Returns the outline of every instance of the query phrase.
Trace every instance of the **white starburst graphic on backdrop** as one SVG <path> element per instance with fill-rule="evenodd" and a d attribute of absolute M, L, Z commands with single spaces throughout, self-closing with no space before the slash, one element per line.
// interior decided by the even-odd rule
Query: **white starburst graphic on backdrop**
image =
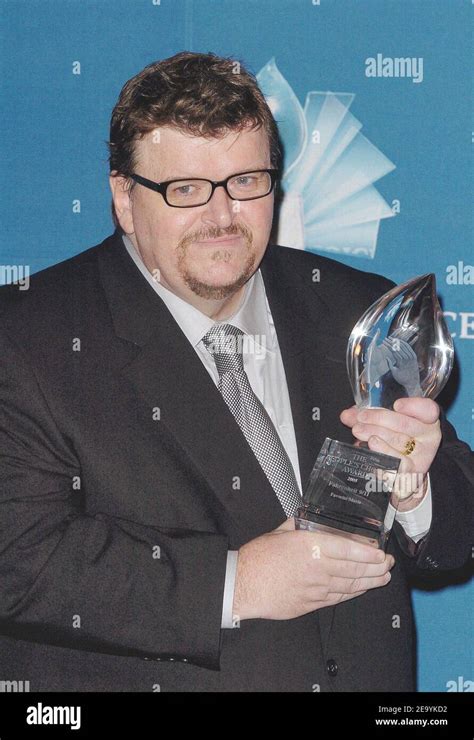
<path fill-rule="evenodd" d="M 395 165 L 361 133 L 362 124 L 349 110 L 355 94 L 308 91 L 304 108 L 300 104 L 290 85 L 279 71 L 273 58 L 258 73 L 257 80 L 277 122 L 285 153 L 282 182 L 283 198 L 280 213 L 277 243 L 294 248 L 319 250 L 374 258 L 380 221 L 394 215 L 392 209 L 372 184 L 394 169 Z"/>

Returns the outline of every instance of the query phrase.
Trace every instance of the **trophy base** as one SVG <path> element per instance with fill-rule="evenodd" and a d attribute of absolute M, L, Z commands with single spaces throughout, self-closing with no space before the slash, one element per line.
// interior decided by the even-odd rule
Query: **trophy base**
<path fill-rule="evenodd" d="M 303 503 L 295 517 L 295 528 L 335 534 L 385 550 L 396 512 L 396 506 L 390 507 L 393 487 L 400 463 L 399 459 L 363 448 L 326 438 L 313 468 L 308 487 L 303 498 Z"/>
<path fill-rule="evenodd" d="M 370 545 L 377 548 L 385 550 L 388 542 L 390 531 L 374 532 L 370 533 L 359 528 L 355 527 L 351 527 L 340 522 L 329 522 L 325 517 L 320 517 L 316 514 L 311 514 L 303 507 L 300 508 L 295 516 L 295 528 L 297 529 L 325 533 L 345 537 L 354 541 Z M 343 529 L 344 525 L 348 528 Z"/>

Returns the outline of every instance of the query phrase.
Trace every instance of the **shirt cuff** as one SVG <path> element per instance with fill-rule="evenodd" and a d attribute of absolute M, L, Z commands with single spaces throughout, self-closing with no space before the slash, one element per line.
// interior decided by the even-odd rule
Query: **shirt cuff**
<path fill-rule="evenodd" d="M 415 542 L 420 541 L 428 532 L 431 526 L 432 516 L 432 500 L 430 479 L 428 474 L 427 491 L 423 499 L 416 507 L 409 511 L 403 512 L 395 512 L 395 520 L 402 526 L 407 536 Z M 390 503 L 389 506 L 394 513 L 395 510 Z"/>
<path fill-rule="evenodd" d="M 238 620 L 234 620 L 233 609 L 233 605 L 238 556 L 238 550 L 229 550 L 227 554 L 227 561 L 225 578 L 222 615 L 221 628 L 226 629 L 231 629 L 238 626 Z"/>

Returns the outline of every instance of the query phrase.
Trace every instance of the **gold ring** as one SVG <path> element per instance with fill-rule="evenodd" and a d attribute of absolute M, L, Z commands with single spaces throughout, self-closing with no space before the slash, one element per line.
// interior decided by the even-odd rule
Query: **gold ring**
<path fill-rule="evenodd" d="M 401 454 L 405 456 L 410 456 L 408 455 L 412 454 L 415 449 L 416 445 L 416 441 L 414 438 L 410 438 L 407 442 L 403 451 Z"/>

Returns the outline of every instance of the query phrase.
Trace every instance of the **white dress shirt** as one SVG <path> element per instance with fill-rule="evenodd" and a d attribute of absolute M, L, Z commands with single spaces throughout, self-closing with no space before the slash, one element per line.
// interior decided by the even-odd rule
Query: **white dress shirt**
<path fill-rule="evenodd" d="M 231 323 L 246 334 L 243 350 L 244 368 L 252 388 L 270 417 L 292 464 L 300 491 L 302 490 L 297 448 L 289 395 L 285 372 L 273 320 L 260 270 L 255 273 L 246 284 L 240 305 L 233 315 L 220 322 L 216 322 L 166 288 L 151 275 L 129 238 L 123 235 L 123 241 L 130 256 L 145 278 L 162 299 L 175 320 L 195 350 L 217 387 L 219 377 L 215 361 L 202 342 L 202 338 L 215 323 Z M 431 493 L 430 488 L 420 504 L 409 512 L 398 512 L 395 518 L 403 527 L 407 535 L 416 542 L 428 533 L 431 523 Z M 222 622 L 223 629 L 236 626 L 232 611 L 238 551 L 228 551 Z"/>

